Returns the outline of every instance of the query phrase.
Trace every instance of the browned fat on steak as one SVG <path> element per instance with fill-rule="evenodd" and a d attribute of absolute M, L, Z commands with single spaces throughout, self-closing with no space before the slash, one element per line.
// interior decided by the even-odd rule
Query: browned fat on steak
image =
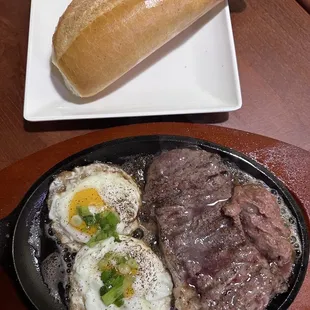
<path fill-rule="evenodd" d="M 148 171 L 144 198 L 149 208 L 154 207 L 160 234 L 160 245 L 167 265 L 172 275 L 175 286 L 174 293 L 176 300 L 175 306 L 179 310 L 212 309 L 233 309 L 248 310 L 264 309 L 274 295 L 287 289 L 286 282 L 292 267 L 292 248 L 289 241 L 289 231 L 284 225 L 275 199 L 267 189 L 256 185 L 234 186 L 231 175 L 219 156 L 200 150 L 179 149 L 164 153 L 154 159 Z"/>

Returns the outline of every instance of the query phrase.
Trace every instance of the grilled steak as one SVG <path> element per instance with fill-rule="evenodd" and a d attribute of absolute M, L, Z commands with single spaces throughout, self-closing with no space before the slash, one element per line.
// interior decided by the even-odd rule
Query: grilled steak
<path fill-rule="evenodd" d="M 265 188 L 257 186 L 239 186 L 234 189 L 231 174 L 218 155 L 199 150 L 179 149 L 164 153 L 154 159 L 148 171 L 144 199 L 149 208 L 154 209 L 160 236 L 160 244 L 167 266 L 171 273 L 175 284 L 174 294 L 176 301 L 175 305 L 178 310 L 213 309 L 236 309 L 245 310 L 264 309 L 272 296 L 286 289 L 286 282 L 292 266 L 292 249 L 288 239 L 289 232 L 284 226 L 274 198 Z"/>
<path fill-rule="evenodd" d="M 231 197 L 232 185 L 232 179 L 230 174 L 218 155 L 199 150 L 182 149 L 180 150 L 173 150 L 162 154 L 158 157 L 154 159 L 147 173 L 147 180 L 144 199 L 148 204 L 155 204 L 160 207 L 164 205 L 183 205 L 197 207 L 212 204 L 218 201 L 225 201 Z"/>
<path fill-rule="evenodd" d="M 289 240 L 290 234 L 290 230 L 283 223 L 280 213 L 279 207 L 274 196 L 267 190 L 261 186 L 253 185 L 246 185 L 244 186 L 236 186 L 234 190 L 234 194 L 231 202 L 224 206 L 223 210 L 224 214 L 233 218 L 237 226 L 241 226 L 248 238 L 262 254 L 266 257 L 269 262 L 274 262 L 282 271 L 284 277 L 288 277 L 291 271 L 293 251 Z"/>

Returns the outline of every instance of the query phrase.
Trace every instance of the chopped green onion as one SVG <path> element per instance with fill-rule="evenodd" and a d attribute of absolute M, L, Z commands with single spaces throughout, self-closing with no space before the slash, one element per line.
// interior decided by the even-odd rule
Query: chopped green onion
<path fill-rule="evenodd" d="M 108 224 L 103 225 L 105 226 L 101 226 L 101 229 L 105 231 L 109 231 L 114 229 L 114 227 L 112 227 Z"/>
<path fill-rule="evenodd" d="M 97 243 L 98 242 L 91 239 L 86 243 L 87 246 L 91 248 L 95 246 Z"/>
<path fill-rule="evenodd" d="M 128 266 L 132 269 L 138 269 L 139 267 L 139 266 L 135 259 L 131 258 L 129 258 L 127 262 L 126 262 Z"/>
<path fill-rule="evenodd" d="M 100 289 L 100 296 L 102 296 L 108 292 L 108 288 L 106 286 L 102 286 Z"/>
<path fill-rule="evenodd" d="M 108 238 L 109 236 L 109 234 L 104 231 L 99 231 L 96 235 L 96 236 L 95 240 L 98 241 L 104 240 Z"/>
<path fill-rule="evenodd" d="M 117 299 L 114 303 L 115 306 L 120 307 L 124 305 L 124 301 L 123 298 L 118 298 L 120 299 Z"/>
<path fill-rule="evenodd" d="M 90 216 L 84 216 L 83 219 L 87 226 L 92 226 L 96 223 L 95 220 L 94 216 L 92 215 L 88 215 Z"/>
<path fill-rule="evenodd" d="M 120 273 L 125 275 L 130 273 L 131 271 L 131 269 L 129 265 L 124 264 L 120 264 L 118 267 L 118 270 Z"/>
<path fill-rule="evenodd" d="M 104 218 L 100 218 L 99 222 L 98 222 L 102 230 L 107 230 L 108 227 L 107 226 L 108 224 L 106 219 Z"/>
<path fill-rule="evenodd" d="M 104 283 L 108 281 L 114 274 L 114 272 L 113 274 L 114 269 L 109 269 L 111 270 L 104 270 L 101 274 L 101 279 L 103 283 L 104 281 Z"/>
<path fill-rule="evenodd" d="M 87 244 L 89 247 L 93 247 L 96 243 L 102 240 L 104 240 L 110 237 L 114 237 L 114 238 L 116 242 L 120 242 L 119 236 L 117 232 L 116 231 L 116 226 L 118 222 L 119 224 L 119 218 L 117 214 L 111 211 L 105 211 L 93 216 L 92 214 L 92 218 L 88 217 L 89 216 L 82 218 L 85 220 L 86 218 L 87 223 L 85 224 L 89 223 L 89 225 L 99 224 L 100 228 L 96 235 L 92 236 L 92 237 Z"/>
<path fill-rule="evenodd" d="M 122 286 L 119 287 L 114 287 L 110 290 L 104 295 L 101 298 L 103 302 L 106 306 L 108 306 L 112 304 L 122 296 L 124 291 Z"/>
<path fill-rule="evenodd" d="M 124 292 L 133 284 L 134 280 L 134 278 L 132 276 L 128 275 L 124 278 L 123 284 Z"/>
<path fill-rule="evenodd" d="M 125 264 L 127 260 L 127 258 L 126 257 L 121 255 L 117 255 L 116 260 L 119 266 L 119 264 Z"/>
<path fill-rule="evenodd" d="M 121 287 L 123 284 L 124 280 L 124 276 L 123 275 L 119 275 L 110 279 L 110 284 L 111 282 L 112 287 Z"/>
<path fill-rule="evenodd" d="M 119 236 L 117 232 L 114 232 L 110 235 L 113 236 L 116 242 L 120 242 L 120 240 Z"/>
<path fill-rule="evenodd" d="M 70 221 L 70 224 L 74 226 L 75 227 L 79 227 L 83 222 L 82 218 L 78 215 L 74 215 L 74 217 L 73 215 Z"/>
<path fill-rule="evenodd" d="M 117 225 L 120 221 L 120 219 L 117 213 L 112 212 L 108 212 L 108 215 L 107 213 L 106 218 L 108 222 L 111 226 L 116 227 Z"/>
<path fill-rule="evenodd" d="M 96 221 L 94 215 L 90 212 L 88 207 L 86 206 L 78 206 L 77 209 L 78 215 L 81 217 L 88 227 L 96 224 Z"/>
<path fill-rule="evenodd" d="M 102 211 L 101 213 L 97 213 L 95 214 L 96 222 L 98 223 L 101 217 Z"/>
<path fill-rule="evenodd" d="M 78 213 L 82 218 L 86 216 L 92 216 L 92 213 L 90 212 L 88 207 L 86 206 L 77 206 L 77 211 Z"/>
<path fill-rule="evenodd" d="M 98 266 L 101 271 L 103 271 L 108 268 L 109 264 L 110 265 L 108 261 L 104 259 L 103 259 L 99 261 Z"/>
<path fill-rule="evenodd" d="M 113 259 L 115 256 L 117 254 L 111 251 L 109 252 L 108 252 L 104 255 L 104 259 L 109 260 Z"/>
<path fill-rule="evenodd" d="M 91 248 L 94 247 L 97 243 L 96 239 L 96 235 L 95 235 L 91 237 L 90 240 L 85 244 Z"/>
<path fill-rule="evenodd" d="M 133 291 L 132 287 L 135 277 L 131 273 L 133 269 L 138 269 L 138 265 L 135 260 L 129 256 L 123 255 L 110 251 L 104 255 L 103 259 L 100 261 L 98 265 L 101 271 L 101 279 L 104 285 L 100 288 L 99 293 L 103 302 L 107 306 L 113 304 L 118 307 L 121 307 L 124 303 L 124 296 L 128 294 L 128 290 Z"/>
<path fill-rule="evenodd" d="M 120 221 L 118 214 L 114 212 L 110 211 L 105 211 L 101 213 L 96 215 L 96 220 L 102 229 L 107 230 L 113 228 L 115 229 L 117 225 Z"/>

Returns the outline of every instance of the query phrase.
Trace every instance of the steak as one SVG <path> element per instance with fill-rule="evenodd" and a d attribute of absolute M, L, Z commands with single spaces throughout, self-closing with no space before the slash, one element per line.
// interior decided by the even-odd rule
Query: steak
<path fill-rule="evenodd" d="M 289 240 L 290 236 L 290 229 L 284 225 L 280 212 L 279 206 L 274 196 L 267 190 L 261 186 L 253 185 L 247 185 L 243 186 L 235 186 L 234 193 L 232 201 L 223 207 L 224 214 L 233 218 L 237 226 L 241 226 L 248 238 L 255 246 L 270 262 L 274 262 L 282 271 L 284 276 L 288 276 L 291 273 L 293 250 Z"/>
<path fill-rule="evenodd" d="M 219 201 L 225 201 L 231 197 L 232 189 L 232 177 L 223 163 L 219 155 L 199 150 L 181 149 L 177 149 L 162 154 L 158 157 L 154 159 L 148 170 L 144 199 L 148 205 L 153 204 L 160 206 L 167 205 L 183 205 L 197 207 L 215 203 Z"/>
<path fill-rule="evenodd" d="M 264 309 L 273 296 L 287 289 L 286 282 L 292 267 L 292 249 L 289 239 L 289 231 L 284 225 L 274 197 L 263 187 L 246 185 L 234 187 L 231 174 L 219 156 L 202 150 L 178 149 L 163 153 L 154 159 L 148 170 L 144 198 L 147 207 L 153 211 L 158 226 L 160 246 L 167 266 L 173 278 L 174 284 L 175 307 L 179 310 L 220 309 L 233 309 L 248 310 Z"/>

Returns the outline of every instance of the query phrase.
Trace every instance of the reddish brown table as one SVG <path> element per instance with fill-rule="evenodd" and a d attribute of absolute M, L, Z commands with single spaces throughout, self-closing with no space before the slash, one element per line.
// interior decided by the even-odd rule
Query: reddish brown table
<path fill-rule="evenodd" d="M 239 67 L 243 99 L 244 104 L 241 110 L 229 114 L 205 115 L 177 117 L 100 120 L 42 123 L 28 123 L 23 121 L 22 113 L 28 30 L 30 0 L 0 0 L 0 141 L 0 169 L 23 157 L 50 145 L 95 129 L 106 128 L 114 125 L 159 120 L 188 121 L 202 123 L 218 122 L 220 125 L 249 131 L 269 136 L 296 145 L 310 151 L 310 128 L 309 124 L 310 116 L 310 42 L 309 38 L 310 20 L 309 14 L 294 0 L 230 0 L 232 13 L 232 21 Z M 310 0 L 299 0 L 305 3 Z"/>
<path fill-rule="evenodd" d="M 205 139 L 237 150 L 244 153 L 262 163 L 283 181 L 297 200 L 302 205 L 306 218 L 310 213 L 310 176 L 309 172 L 310 162 L 310 153 L 294 146 L 269 138 L 241 131 L 219 127 L 196 124 L 174 123 L 155 123 L 151 124 L 143 124 L 112 128 L 77 137 L 53 146 L 25 158 L 6 168 L 0 172 L 0 178 L 3 182 L 0 188 L 0 218 L 6 216 L 14 209 L 33 182 L 47 170 L 55 164 L 66 157 L 85 148 L 108 140 L 130 136 L 158 134 L 173 134 Z M 0 269 L 0 290 L 2 298 L 1 305 L 2 309 L 14 309 L 19 310 L 27 309 L 25 305 L 17 295 L 11 281 L 4 271 Z M 310 289 L 310 268 L 309 266 L 305 281 L 296 299 L 290 309 L 295 310 L 310 309 L 307 295 Z"/>

